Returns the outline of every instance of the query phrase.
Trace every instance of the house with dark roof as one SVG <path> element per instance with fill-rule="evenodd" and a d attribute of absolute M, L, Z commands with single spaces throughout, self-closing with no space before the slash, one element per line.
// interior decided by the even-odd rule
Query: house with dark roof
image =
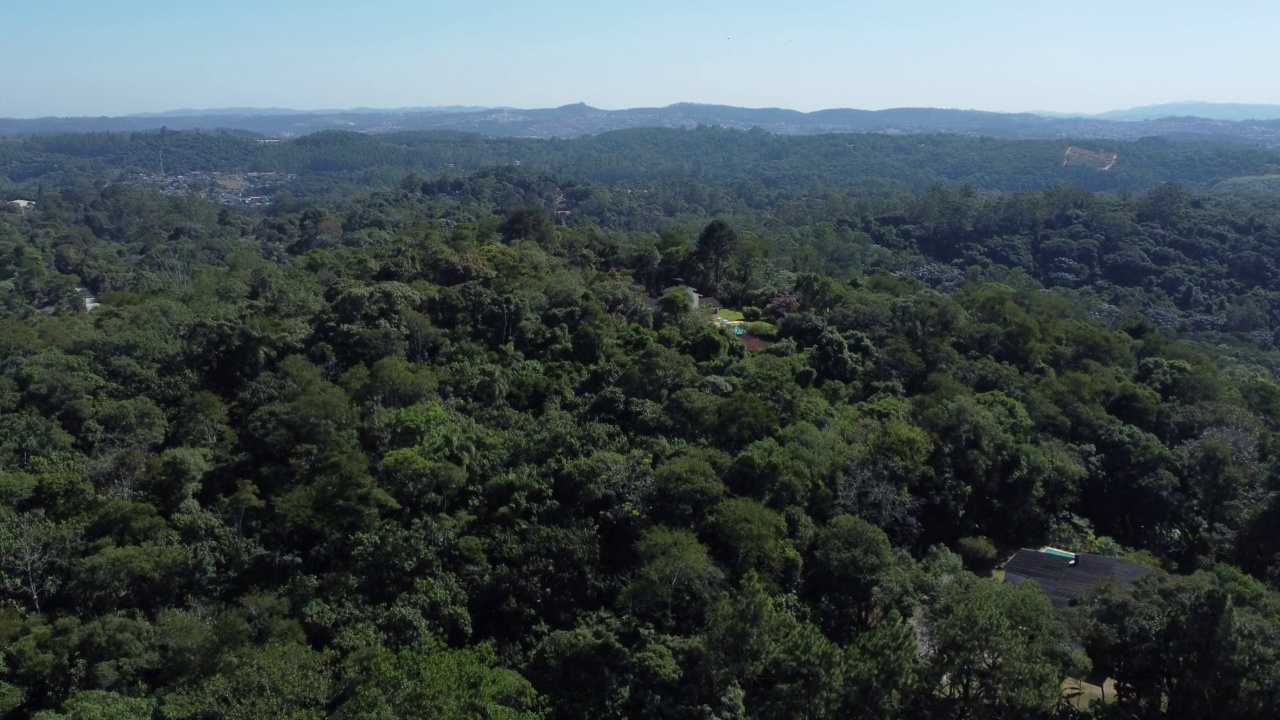
<path fill-rule="evenodd" d="M 693 309 L 713 316 L 717 315 L 722 308 L 722 304 L 714 297 L 702 295 L 694 288 L 685 285 L 684 288 L 690 295 L 691 303 Z"/>
<path fill-rule="evenodd" d="M 1147 567 L 1115 558 L 1082 553 L 1072 553 L 1052 548 L 1045 548 L 1038 550 L 1022 549 L 1005 564 L 1005 581 L 1016 584 L 1029 580 L 1035 580 L 1057 610 L 1061 611 L 1070 605 L 1072 601 L 1083 596 L 1093 587 L 1102 581 L 1110 579 L 1122 585 L 1130 585 L 1151 571 Z"/>

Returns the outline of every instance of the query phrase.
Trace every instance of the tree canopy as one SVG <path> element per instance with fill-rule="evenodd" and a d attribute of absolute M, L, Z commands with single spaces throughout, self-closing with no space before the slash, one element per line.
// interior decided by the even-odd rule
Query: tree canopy
<path fill-rule="evenodd" d="M 279 152 L 311 148 L 325 187 L 254 209 L 117 182 L 45 175 L 36 208 L 0 211 L 0 713 L 33 718 L 871 718 L 1270 717 L 1280 694 L 1280 502 L 1274 453 L 1279 425 L 1280 211 L 1267 199 L 1153 182 L 1145 192 L 1102 194 L 1061 186 L 992 194 L 987 188 L 907 182 L 886 191 L 848 186 L 826 171 L 743 180 L 731 157 L 698 171 L 701 154 L 688 152 L 679 172 L 648 170 L 617 146 L 669 136 L 650 131 L 520 147 L 581 169 L 581 175 L 536 166 L 408 175 L 394 158 L 345 198 L 328 192 L 356 177 L 370 147 L 494 148 L 479 138 L 308 136 Z M 1003 585 L 989 571 L 1017 548 L 1046 545 L 1126 558 L 1160 569 L 1134 587 L 1098 586 L 1060 617 L 1033 584 Z M 642 156 L 657 167 L 679 152 L 746 147 L 787 156 L 792 139 L 708 129 L 687 132 Z M 25 162 L 40 152 L 102 158 L 153 138 L 54 136 L 0 144 Z M 825 137 L 794 142 L 857 148 L 965 147 L 974 139 Z M 1115 679 L 1115 697 L 1082 710 L 1063 692 L 1063 680 L 1093 672 Z M 745 319 L 749 342 L 690 302 L 690 283 Z M 177 134 L 174 146 L 266 157 L 234 139 Z M 1191 146 L 1185 154 L 1238 158 L 1229 151 Z M 619 181 L 577 154 L 615 163 Z M 982 156 L 997 165 L 1010 149 L 999 143 Z"/>

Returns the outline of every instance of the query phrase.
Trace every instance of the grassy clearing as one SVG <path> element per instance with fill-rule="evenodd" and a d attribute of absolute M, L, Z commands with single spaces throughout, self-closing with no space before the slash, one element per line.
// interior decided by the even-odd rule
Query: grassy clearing
<path fill-rule="evenodd" d="M 723 319 L 731 322 L 734 321 L 743 321 L 744 317 L 741 311 L 729 309 L 721 309 L 718 316 Z"/>

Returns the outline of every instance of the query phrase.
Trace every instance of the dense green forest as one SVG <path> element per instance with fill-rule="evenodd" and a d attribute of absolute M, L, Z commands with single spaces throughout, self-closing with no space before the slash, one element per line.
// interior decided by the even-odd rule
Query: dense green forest
<path fill-rule="evenodd" d="M 166 164 L 189 137 L 203 169 L 246 169 L 272 151 L 281 164 L 256 169 L 305 173 L 316 162 L 315 188 L 251 212 L 107 181 L 161 136 L 64 136 L 0 143 L 11 169 L 43 157 L 50 167 L 8 175 L 37 205 L 0 214 L 0 713 L 49 720 L 61 718 L 1273 718 L 1280 695 L 1280 470 L 1273 455 L 1280 427 L 1280 209 L 1268 198 L 1201 193 L 1220 178 L 1267 174 L 1274 154 L 1151 143 L 1150 165 L 1103 195 L 1087 189 L 1122 176 L 1093 173 L 1075 189 L 1048 144 L 857 136 L 794 138 L 700 130 L 622 133 L 562 143 L 435 136 L 378 139 L 336 134 L 271 145 L 233 136 L 169 135 Z M 1016 548 L 1046 545 L 1125 558 L 1157 570 L 1133 587 L 1104 586 L 1060 616 L 1033 584 L 1000 584 L 990 571 Z M 690 305 L 684 282 L 742 313 L 759 342 L 752 349 Z M 1093 672 L 1116 680 L 1108 700 L 1081 709 L 1062 683 Z M 879 175 L 831 160 L 835 145 L 873 158 L 904 153 Z M 1020 159 L 1043 153 L 1044 175 L 1026 174 Z M 520 152 L 520 168 L 493 159 L 501 146 Z"/>

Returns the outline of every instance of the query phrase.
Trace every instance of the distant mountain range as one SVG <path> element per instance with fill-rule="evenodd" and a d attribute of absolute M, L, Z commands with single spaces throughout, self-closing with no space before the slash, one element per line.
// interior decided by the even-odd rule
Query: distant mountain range
<path fill-rule="evenodd" d="M 1114 110 L 1101 113 L 1069 113 L 1041 111 L 1025 113 L 1054 119 L 1087 118 L 1133 122 L 1179 117 L 1191 117 L 1210 120 L 1240 121 L 1280 119 L 1280 105 L 1195 102 L 1177 102 Z M 160 112 L 129 114 L 125 118 L 188 118 L 294 116 L 362 114 L 441 114 L 474 113 L 512 108 L 478 106 L 428 106 L 424 107 L 323 109 L 311 110 L 247 107 L 200 109 L 185 108 Z"/>
<path fill-rule="evenodd" d="M 289 138 L 334 129 L 373 133 L 431 130 L 472 132 L 494 137 L 564 138 L 638 127 L 691 127 L 713 125 L 791 135 L 843 132 L 900 134 L 937 133 L 1029 139 L 1087 138 L 1133 140 L 1151 137 L 1175 140 L 1209 140 L 1280 148 L 1280 106 L 1185 103 L 1131 109 L 1095 116 L 1055 116 L 1033 113 L 1006 113 L 930 108 L 902 108 L 876 111 L 837 109 L 803 112 L 774 108 L 756 109 L 686 103 L 660 108 L 601 110 L 581 103 L 557 108 L 533 109 L 454 107 L 299 111 L 290 109 L 236 108 L 209 110 L 181 110 L 121 117 L 82 118 L 0 119 L 0 135 L 102 131 L 144 131 L 162 128 L 242 131 L 270 138 Z"/>
<path fill-rule="evenodd" d="M 1242 104 L 1195 102 L 1182 102 L 1146 106 L 1123 110 L 1115 110 L 1091 116 L 1101 119 L 1124 121 L 1143 121 L 1174 117 L 1190 117 L 1237 122 L 1255 120 L 1280 120 L 1280 105 L 1268 104 Z"/>
<path fill-rule="evenodd" d="M 126 118 L 176 118 L 199 117 L 249 117 L 357 114 L 420 113 L 425 114 L 475 112 L 490 109 L 482 106 L 440 106 L 438 107 L 419 107 L 390 109 L 384 108 L 366 108 L 303 110 L 280 108 L 259 108 L 253 107 L 202 109 L 193 109 L 189 108 L 150 113 L 138 113 L 122 116 Z"/>
<path fill-rule="evenodd" d="M 1095 119 L 1128 122 L 1137 122 L 1175 118 L 1190 118 L 1236 122 L 1280 119 L 1280 105 L 1195 102 L 1177 102 L 1142 106 L 1126 109 L 1120 109 L 1099 113 L 1069 113 L 1046 111 L 1034 111 L 1030 114 L 1056 119 Z"/>

